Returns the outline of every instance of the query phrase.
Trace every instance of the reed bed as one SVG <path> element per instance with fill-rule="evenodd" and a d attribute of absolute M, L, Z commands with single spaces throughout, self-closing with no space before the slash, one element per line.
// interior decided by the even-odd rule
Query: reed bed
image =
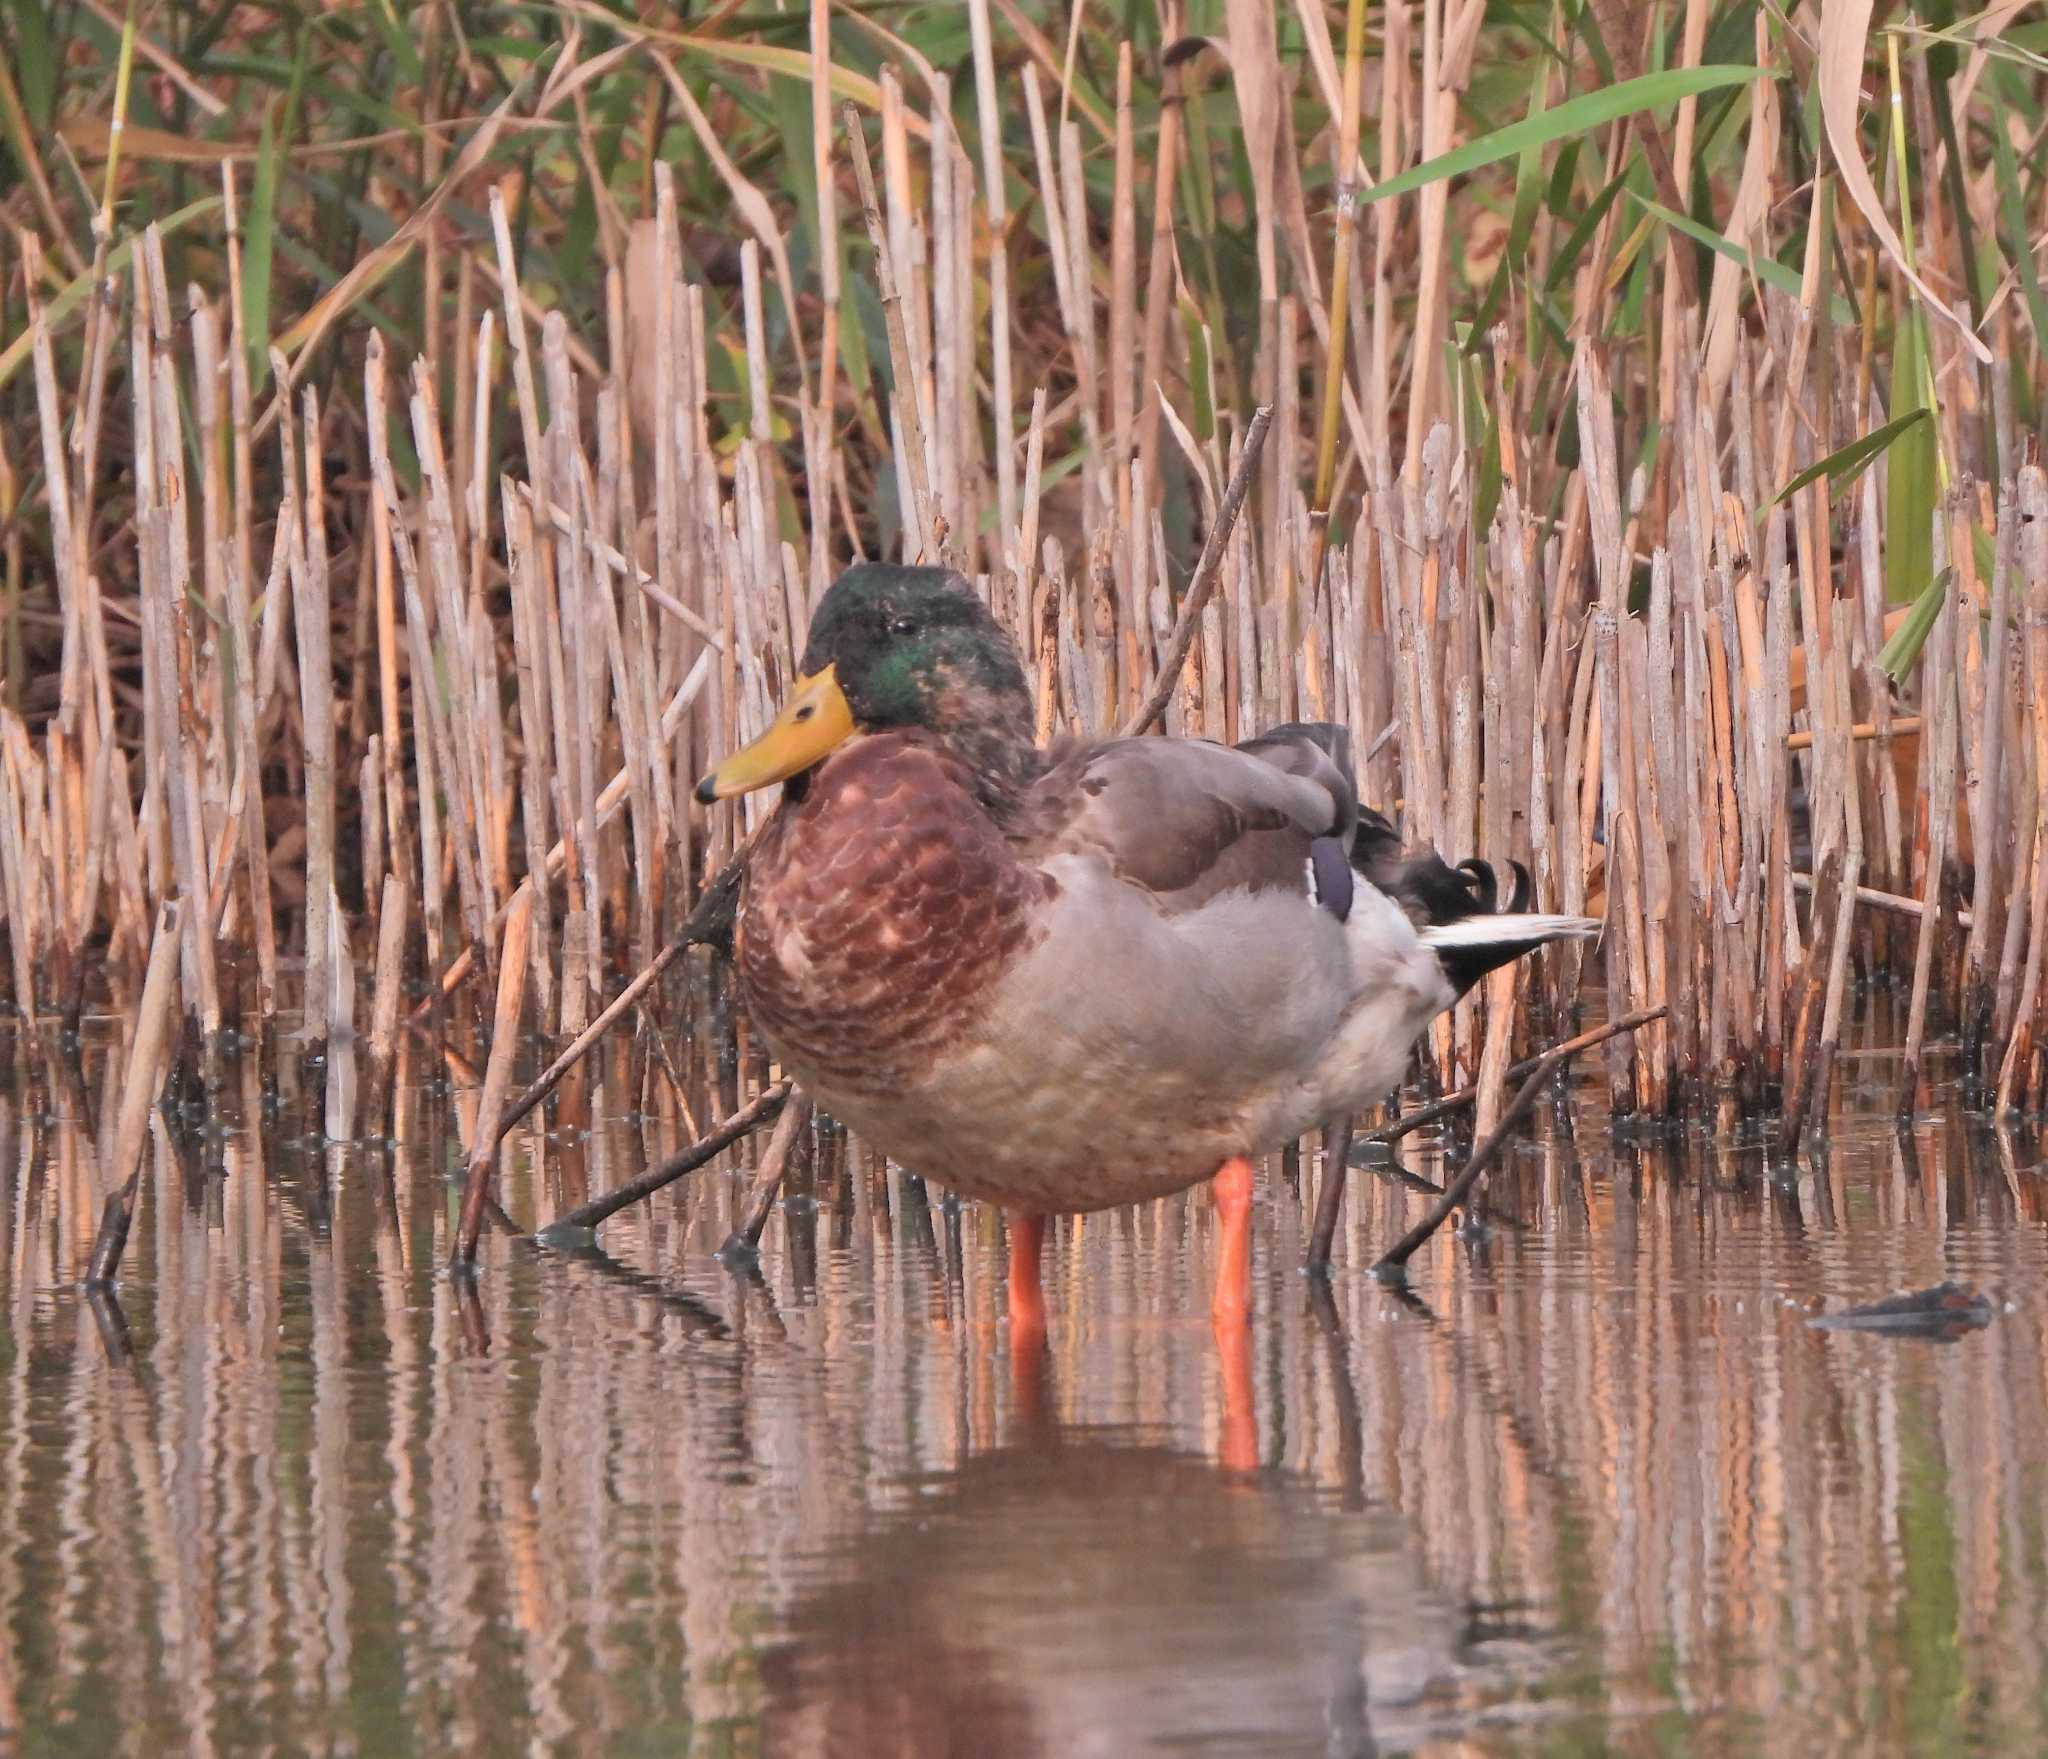
<path fill-rule="evenodd" d="M 1447 855 L 1526 864 L 1540 907 L 1605 915 L 1602 941 L 1493 978 L 1424 1047 L 1425 1079 L 1450 1089 L 1605 1011 L 1670 1010 L 1606 1055 L 1616 1117 L 1777 1116 L 1793 1144 L 1823 1118 L 1856 985 L 1908 990 L 1901 1108 L 1926 1103 L 1930 1044 L 1953 1030 L 1972 1098 L 2024 1114 L 2048 1110 L 2048 477 L 2042 473 L 2041 62 L 2004 7 L 1942 32 L 1851 5 L 1563 9 L 1510 29 L 1472 0 L 1389 8 L 1167 4 L 1119 40 L 1107 18 L 978 0 L 948 29 L 818 0 L 804 13 L 672 29 L 568 4 L 475 48 L 481 13 L 433 9 L 418 46 L 342 31 L 340 72 L 249 147 L 226 100 L 262 83 L 218 46 L 184 59 L 131 14 L 102 84 L 74 73 L 55 179 L 33 151 L 14 187 L 0 378 L 8 669 L 0 720 L 0 887 L 13 1003 L 25 1017 L 138 1006 L 158 921 L 179 937 L 174 1008 L 209 1049 L 284 1022 L 316 1046 L 364 1040 L 376 1106 L 424 1027 L 486 1064 L 483 1140 L 508 1099 L 518 1031 L 573 1038 L 663 949 L 763 807 L 700 811 L 690 782 L 773 713 L 816 599 L 850 558 L 896 555 L 959 568 L 1020 644 L 1045 737 L 1116 730 L 1165 682 L 1165 731 L 1232 740 L 1296 717 L 1350 725 L 1364 794 Z M 1193 564 L 1241 461 L 1254 407 L 1271 425 L 1183 663 L 1163 668 Z M 348 103 L 409 55 L 443 75 L 410 92 L 395 146 L 347 146 Z M 314 254 L 337 237 L 324 153 L 374 154 L 360 196 L 377 221 L 345 273 Z M 681 1101 L 657 1045 L 681 1020 L 675 986 L 650 992 L 635 1079 L 650 1106 Z M 119 147 L 139 56 L 154 105 L 202 138 Z M 96 140 L 105 199 L 80 209 Z"/>

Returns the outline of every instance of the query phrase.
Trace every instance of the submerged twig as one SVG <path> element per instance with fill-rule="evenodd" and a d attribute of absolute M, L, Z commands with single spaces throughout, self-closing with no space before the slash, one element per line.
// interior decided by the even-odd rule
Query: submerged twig
<path fill-rule="evenodd" d="M 791 1093 L 791 1083 L 786 1079 L 771 1085 L 693 1144 L 664 1160 L 642 1177 L 590 1201 L 565 1214 L 541 1231 L 541 1238 L 562 1236 L 581 1230 L 593 1230 L 623 1208 L 647 1198 L 697 1168 L 778 1114 Z"/>
<path fill-rule="evenodd" d="M 1463 1202 L 1479 1178 L 1498 1158 L 1512 1130 L 1533 1106 L 1548 1080 L 1572 1053 L 1561 1045 L 1542 1056 L 1492 1132 L 1477 1146 L 1462 1172 L 1447 1186 L 1444 1195 L 1421 1220 L 1379 1258 L 1371 1268 L 1375 1276 L 1393 1278 L 1404 1274 L 1406 1262 L 1438 1229 Z"/>
<path fill-rule="evenodd" d="M 808 1098 L 797 1093 L 784 1108 L 749 1189 L 747 1206 L 739 1223 L 720 1249 L 720 1256 L 730 1262 L 748 1259 L 757 1253 L 759 1242 L 779 1191 L 797 1137 L 810 1118 L 813 1107 Z"/>
<path fill-rule="evenodd" d="M 1568 1056 L 1594 1047 L 1614 1037 L 1665 1017 L 1670 1010 L 1663 1004 L 1624 1016 L 1559 1043 L 1549 1051 L 1515 1063 L 1503 1072 L 1503 1083 L 1517 1079 L 1537 1069 L 1548 1056 Z M 1476 1082 L 1456 1090 L 1400 1118 L 1393 1123 L 1367 1133 L 1362 1140 L 1387 1144 L 1477 1101 L 1479 1086 Z"/>

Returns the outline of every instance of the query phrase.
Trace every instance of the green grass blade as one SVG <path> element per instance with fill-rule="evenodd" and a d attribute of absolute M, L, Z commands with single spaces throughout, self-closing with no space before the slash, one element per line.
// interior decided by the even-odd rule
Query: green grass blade
<path fill-rule="evenodd" d="M 1803 282 L 1799 271 L 1770 257 L 1757 255 L 1689 216 L 1677 212 L 1633 190 L 1626 191 L 1632 201 L 1663 224 L 1682 233 L 1756 275 L 1759 280 L 1796 300 L 1800 297 Z M 1853 324 L 1857 315 L 1849 301 L 1839 297 L 1830 301 L 1831 314 L 1837 323 Z"/>
<path fill-rule="evenodd" d="M 1940 574 L 1929 581 L 1914 601 L 1911 612 L 1886 644 L 1879 657 L 1880 667 L 1895 680 L 1903 680 L 1917 663 L 1941 610 L 1953 571 L 1945 568 Z"/>
<path fill-rule="evenodd" d="M 249 374 L 252 391 L 267 381 L 270 334 L 271 275 L 274 241 L 279 155 L 267 105 L 261 117 L 253 191 L 243 236 L 243 328 L 249 356 Z"/>
<path fill-rule="evenodd" d="M 1887 477 L 1885 555 L 1887 597 L 1891 603 L 1903 603 L 1919 592 L 1933 571 L 1932 517 L 1939 488 L 1936 440 L 1931 421 L 1908 423 L 1894 440 Z M 1929 416 L 1922 367 L 1925 346 L 1924 317 L 1917 302 L 1902 302 L 1895 334 L 1890 403 L 1895 424 L 1911 412 Z"/>
<path fill-rule="evenodd" d="M 1999 201 L 1999 244 L 2018 274 L 2035 331 L 2038 346 L 2048 350 L 2048 304 L 2038 278 L 2009 129 L 2005 102 L 1994 80 L 1986 80 L 1993 107 L 1992 135 Z"/>
<path fill-rule="evenodd" d="M 1830 478 L 1830 498 L 1850 486 L 1874 459 L 1931 414 L 1925 407 L 1914 407 L 1796 474 L 1758 512 L 1759 522 L 1765 512 L 1824 475 Z"/>
<path fill-rule="evenodd" d="M 38 131 L 48 130 L 54 114 L 59 71 L 50 31 L 48 0 L 18 0 L 12 9 L 15 22 L 15 60 L 22 100 L 31 127 Z"/>
<path fill-rule="evenodd" d="M 1545 281 L 1545 291 L 1553 292 L 1570 280 L 1587 245 L 1623 188 L 1629 170 L 1625 166 L 1599 193 L 1578 220 L 1557 253 Z"/>
<path fill-rule="evenodd" d="M 1683 98 L 1772 76 L 1759 67 L 1721 66 L 1675 69 L 1643 76 L 1580 95 L 1560 105 L 1483 136 L 1384 181 L 1358 196 L 1360 206 L 1388 199 L 1567 137 L 1573 137 L 1636 112 L 1677 102 Z"/>

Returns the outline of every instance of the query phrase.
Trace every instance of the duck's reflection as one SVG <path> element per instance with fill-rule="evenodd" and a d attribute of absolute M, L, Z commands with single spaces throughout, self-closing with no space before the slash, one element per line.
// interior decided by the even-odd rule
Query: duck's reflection
<path fill-rule="evenodd" d="M 1059 1425 L 1046 1420 L 1045 1351 L 1033 1348 L 1014 1359 L 1017 1424 L 1005 1443 L 951 1472 L 909 1482 L 904 1505 L 819 1561 L 827 1582 L 788 1611 L 782 1640 L 762 1659 L 764 1751 L 813 1758 L 899 1755 L 1126 1754 L 1149 1750 L 1342 1754 L 1375 1752 L 1375 1717 L 1410 1721 L 1432 1685 L 1454 1675 L 1459 1620 L 1427 1584 L 1417 1550 L 1393 1516 L 1345 1511 L 1335 1495 L 1289 1474 L 1175 1450 L 1140 1432 Z"/>

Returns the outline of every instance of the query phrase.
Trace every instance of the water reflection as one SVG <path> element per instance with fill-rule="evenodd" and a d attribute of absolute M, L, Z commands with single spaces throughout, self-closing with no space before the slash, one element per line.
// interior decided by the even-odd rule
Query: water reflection
<path fill-rule="evenodd" d="M 805 1156 L 752 1277 L 715 1263 L 749 1170 L 727 1165 L 606 1226 L 601 1250 L 559 1256 L 493 1233 L 473 1298 L 443 1277 L 469 1095 L 405 1086 L 402 1151 L 318 1143 L 332 1091 L 231 1068 L 240 1127 L 183 1151 L 158 1128 L 117 1304 L 78 1292 L 98 1213 L 104 1101 L 23 1054 L 0 1107 L 0 1751 L 881 1753 L 1663 1751 L 2037 1751 L 2048 1745 L 2048 1401 L 2048 1213 L 2037 1146 L 1941 1120 L 1894 1138 L 1877 1108 L 1837 1118 L 1826 1159 L 1774 1174 L 1757 1151 L 1698 1141 L 1614 1151 L 1590 1109 L 1502 1168 L 1485 1237 L 1431 1242 L 1404 1302 L 1357 1270 L 1428 1198 L 1361 1170 L 1326 1298 L 1298 1277 L 1307 1198 L 1269 1170 L 1258 1203 L 1252 1324 L 1240 1357 L 1210 1335 L 1211 1218 L 1200 1196 L 1062 1226 L 1048 1245 L 1046 1350 L 1010 1359 L 994 1216 L 946 1203 L 829 1135 Z M 519 1137 L 504 1203 L 528 1229 L 676 1146 L 679 1121 Z M 1992 1293 L 1994 1322 L 1949 1344 L 1809 1327 L 1811 1316 L 1949 1277 Z M 590 1117 L 618 1119 L 643 1072 L 622 1049 L 582 1096 Z"/>
<path fill-rule="evenodd" d="M 1144 1742 L 1170 1751 L 1376 1753 L 1375 1724 L 1407 1713 L 1434 1681 L 1454 1673 L 1457 1619 L 1423 1577 L 1417 1547 L 1394 1517 L 1349 1518 L 1311 1484 L 1278 1469 L 1243 1478 L 1198 1455 L 1101 1429 L 1052 1429 L 969 1459 L 956 1470 L 909 1481 L 871 1530 L 818 1560 L 830 1584 L 797 1602 L 762 1666 L 768 1750 L 796 1754 L 1121 1754 Z"/>

